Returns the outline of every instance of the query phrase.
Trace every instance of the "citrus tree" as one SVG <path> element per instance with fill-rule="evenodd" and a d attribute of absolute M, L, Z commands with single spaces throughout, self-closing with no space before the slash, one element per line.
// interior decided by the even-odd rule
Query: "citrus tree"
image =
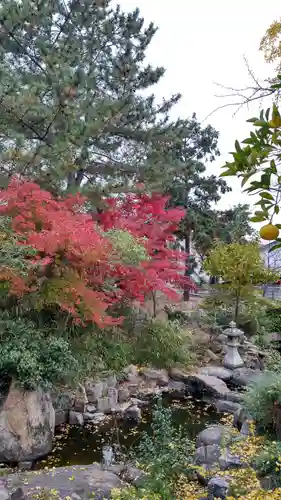
<path fill-rule="evenodd" d="M 251 195 L 257 195 L 258 198 L 255 204 L 256 209 L 251 222 L 265 222 L 260 231 L 260 236 L 265 240 L 271 241 L 272 240 L 276 241 L 274 248 L 281 248 L 281 239 L 279 236 L 281 225 L 278 221 L 278 216 L 280 211 L 281 193 L 281 118 L 280 111 L 275 103 L 272 108 L 265 111 L 261 111 L 260 116 L 249 119 L 248 122 L 253 123 L 253 129 L 248 137 L 240 143 L 235 140 L 235 150 L 232 154 L 233 160 L 227 163 L 223 166 L 224 172 L 220 175 L 225 176 L 236 176 L 241 179 L 241 183 L 244 191 Z"/>
<path fill-rule="evenodd" d="M 244 244 L 236 242 L 229 244 L 218 242 L 209 255 L 205 263 L 205 270 L 213 276 L 217 276 L 221 278 L 222 284 L 217 285 L 223 293 L 221 298 L 233 301 L 233 317 L 236 322 L 239 315 L 239 308 L 242 300 L 251 300 L 256 294 L 256 290 L 255 286 L 266 283 L 275 279 L 275 275 L 267 270 L 264 266 L 260 253 L 258 243 L 254 242 Z"/>

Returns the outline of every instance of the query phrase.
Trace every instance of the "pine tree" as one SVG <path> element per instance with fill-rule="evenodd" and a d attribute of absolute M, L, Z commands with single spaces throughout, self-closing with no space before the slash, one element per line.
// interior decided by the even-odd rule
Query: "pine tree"
<path fill-rule="evenodd" d="M 185 241 L 185 250 L 188 256 L 190 254 L 191 236 L 192 230 L 196 236 L 209 220 L 209 216 L 212 211 L 212 204 L 219 201 L 221 194 L 230 190 L 225 181 L 219 178 L 214 175 L 206 176 L 206 162 L 214 160 L 219 153 L 217 145 L 218 141 L 218 133 L 213 127 L 209 126 L 203 128 L 194 114 L 192 118 L 189 122 L 189 135 L 178 144 L 173 150 L 174 160 L 176 167 L 176 171 L 171 171 L 171 177 L 166 185 L 166 190 L 170 194 L 173 206 L 184 206 L 186 209 L 186 214 L 182 222 L 177 236 Z M 184 290 L 184 299 L 189 300 L 190 289 Z M 189 275 L 190 262 L 187 257 L 186 268 L 186 275 Z"/>
<path fill-rule="evenodd" d="M 138 9 L 129 13 L 122 12 L 120 7 L 111 6 L 111 0 L 31 1 L 4 0 L 0 5 L 0 123 L 1 145 L 0 153 L 1 175 L 20 173 L 49 188 L 76 190 L 82 186 L 91 188 L 107 184 L 125 189 L 129 182 L 162 179 L 165 168 L 171 165 L 170 147 L 188 132 L 185 121 L 170 122 L 168 116 L 170 109 L 180 99 L 180 95 L 175 95 L 159 104 L 152 93 L 148 94 L 146 90 L 158 83 L 164 73 L 164 68 L 144 64 L 146 51 L 157 29 L 152 23 L 146 27 Z"/>

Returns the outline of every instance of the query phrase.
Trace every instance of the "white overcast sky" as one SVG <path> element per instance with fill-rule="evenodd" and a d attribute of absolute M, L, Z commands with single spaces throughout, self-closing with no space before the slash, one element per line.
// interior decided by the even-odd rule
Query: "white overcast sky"
<path fill-rule="evenodd" d="M 264 62 L 262 54 L 259 50 L 260 39 L 272 21 L 281 17 L 281 3 L 277 0 L 269 0 L 265 2 L 254 0 L 237 0 L 232 2 L 223 0 L 119 0 L 118 2 L 124 10 L 132 10 L 138 6 L 147 24 L 152 20 L 159 27 L 147 55 L 147 60 L 153 64 L 166 67 L 166 74 L 153 90 L 159 98 L 178 92 L 182 93 L 183 97 L 179 105 L 174 109 L 172 117 L 189 117 L 194 111 L 202 122 L 212 111 L 226 101 L 215 96 L 222 92 L 213 82 L 234 87 L 242 87 L 250 83 L 243 57 L 246 56 L 256 76 L 262 79 L 269 76 L 273 69 Z M 206 123 L 213 125 L 220 133 L 219 145 L 221 154 L 217 161 L 208 167 L 209 173 L 220 174 L 220 168 L 232 150 L 236 138 L 242 140 L 246 137 L 250 126 L 244 121 L 259 111 L 258 102 L 249 109 L 245 108 L 233 118 L 234 108 L 231 107 L 218 111 L 207 119 Z M 242 194 L 239 181 L 229 178 L 233 191 L 222 199 L 219 206 L 223 209 L 240 202 L 246 202 L 247 198 Z"/>

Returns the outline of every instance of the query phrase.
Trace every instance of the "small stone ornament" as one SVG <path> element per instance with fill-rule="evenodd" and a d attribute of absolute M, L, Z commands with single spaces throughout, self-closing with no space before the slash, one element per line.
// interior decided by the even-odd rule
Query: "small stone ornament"
<path fill-rule="evenodd" d="M 113 450 L 112 446 L 108 445 L 104 445 L 102 449 L 102 468 L 104 469 L 108 469 L 112 464 L 114 456 L 113 455 Z"/>
<path fill-rule="evenodd" d="M 229 323 L 229 328 L 223 331 L 227 338 L 226 344 L 227 350 L 224 360 L 223 364 L 225 368 L 231 369 L 235 369 L 244 366 L 244 362 L 240 355 L 238 351 L 238 347 L 240 346 L 240 338 L 244 333 L 236 327 L 236 323 L 233 321 Z"/>

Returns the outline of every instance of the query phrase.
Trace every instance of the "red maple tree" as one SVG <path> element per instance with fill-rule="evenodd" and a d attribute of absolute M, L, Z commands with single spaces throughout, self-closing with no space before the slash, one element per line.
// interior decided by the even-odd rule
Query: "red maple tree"
<path fill-rule="evenodd" d="M 121 285 L 132 298 L 144 299 L 150 293 L 156 290 L 163 292 L 172 299 L 179 299 L 175 288 L 182 288 L 187 279 L 183 274 L 184 267 L 183 260 L 185 256 L 183 252 L 173 250 L 169 244 L 175 241 L 174 233 L 185 212 L 179 209 L 165 209 L 169 198 L 156 193 L 149 195 L 145 193 L 129 194 L 122 198 L 111 198 L 106 200 L 107 207 L 99 217 L 99 222 L 105 231 L 112 229 L 122 229 L 128 231 L 141 242 L 150 258 L 140 263 L 138 267 L 131 266 L 131 268 L 126 267 L 126 271 L 121 281 Z M 191 280 L 188 285 L 193 286 Z"/>
<path fill-rule="evenodd" d="M 0 268 L 0 281 L 9 283 L 9 294 L 17 296 L 20 300 L 29 297 L 36 301 L 37 306 L 54 305 L 67 312 L 77 321 L 93 321 L 101 327 L 116 322 L 120 322 L 122 318 L 113 318 L 108 311 L 113 305 L 124 300 L 144 300 L 150 292 L 157 290 L 161 291 L 175 299 L 178 295 L 174 288 L 183 286 L 185 279 L 182 272 L 183 254 L 169 248 L 168 242 L 174 241 L 174 232 L 183 214 L 181 210 L 166 209 L 167 198 L 157 194 L 148 195 L 143 193 L 106 200 L 106 208 L 96 222 L 86 211 L 86 198 L 78 195 L 57 199 L 34 183 L 14 177 L 6 190 L 0 192 L 0 216 L 10 218 L 12 231 L 17 237 L 18 244 L 34 249 L 35 258 L 26 257 L 27 271 L 22 273 L 3 264 Z M 107 236 L 107 231 L 113 229 L 124 230 L 132 234 L 145 248 L 149 258 L 136 265 L 125 264 L 116 254 L 116 250 Z"/>

